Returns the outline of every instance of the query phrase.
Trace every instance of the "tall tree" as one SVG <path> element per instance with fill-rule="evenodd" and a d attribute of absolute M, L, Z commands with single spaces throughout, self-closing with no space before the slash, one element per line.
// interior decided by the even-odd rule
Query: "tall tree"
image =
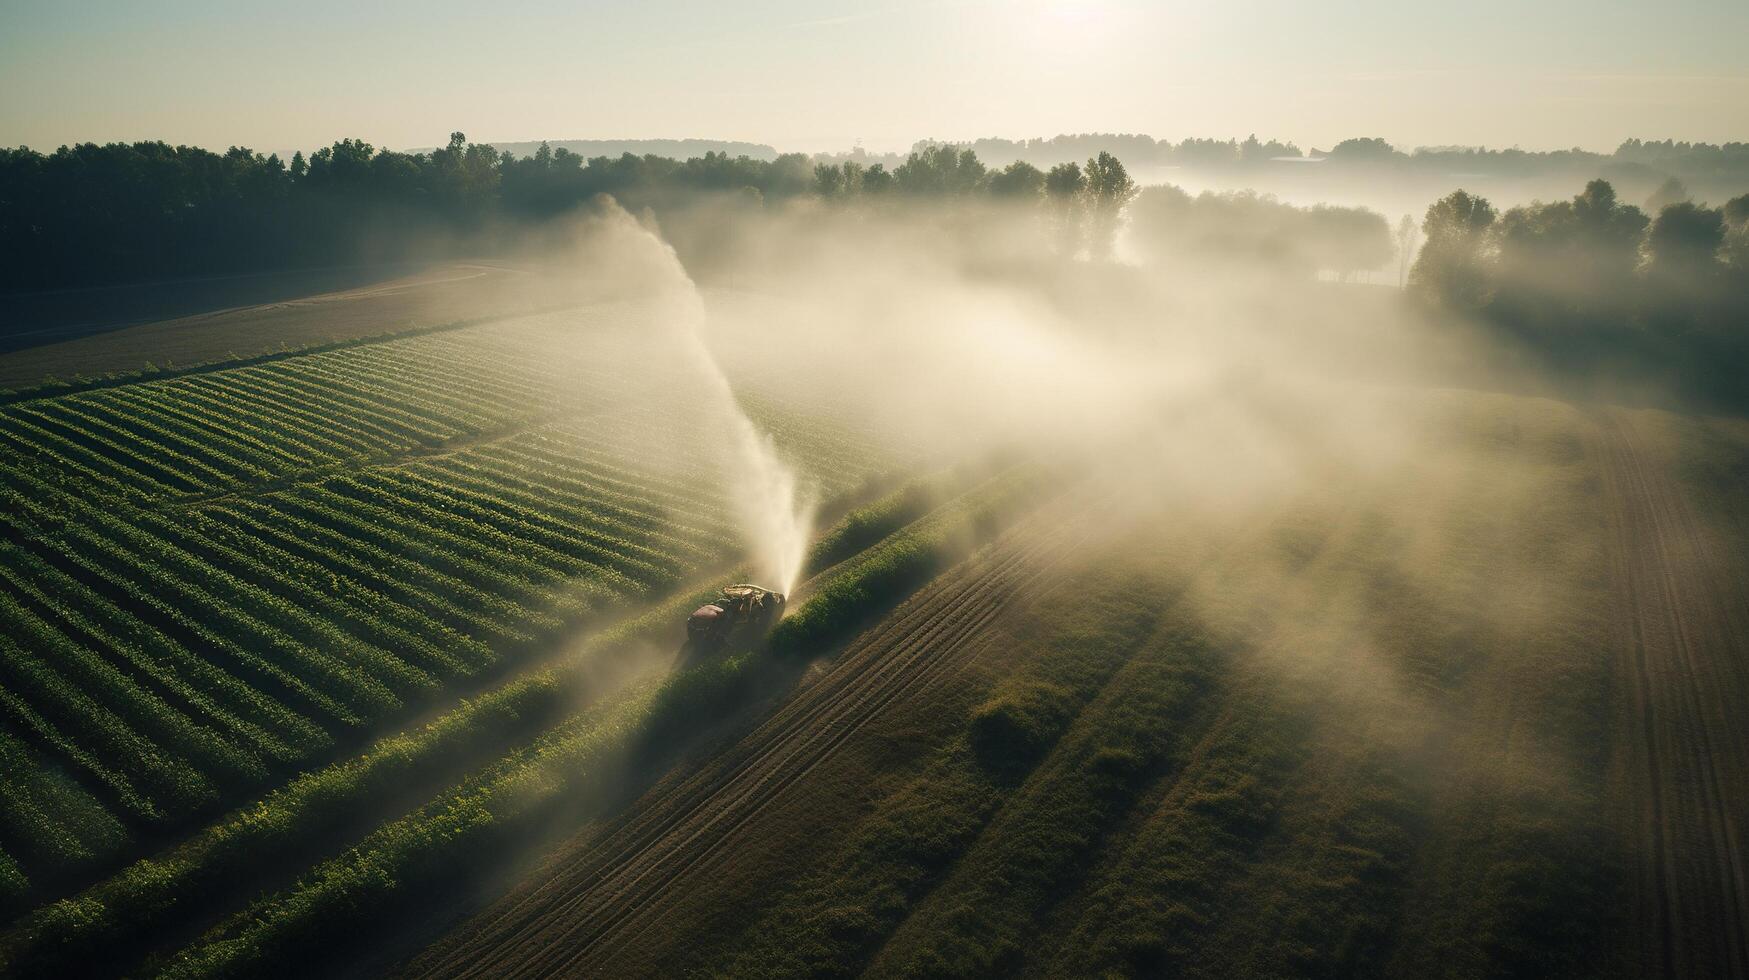
<path fill-rule="evenodd" d="M 1089 245 L 1091 257 L 1097 260 L 1109 259 L 1114 247 L 1116 234 L 1123 209 L 1137 196 L 1138 187 L 1119 160 L 1108 152 L 1102 151 L 1088 161 L 1085 172 L 1085 189 L 1089 219 Z"/>
<path fill-rule="evenodd" d="M 1427 210 L 1422 227 L 1425 242 L 1410 274 L 1410 285 L 1446 306 L 1463 310 L 1477 310 L 1483 306 L 1489 296 L 1489 231 L 1496 218 L 1496 211 L 1487 200 L 1460 189 L 1434 203 Z"/>
<path fill-rule="evenodd" d="M 1665 207 L 1653 221 L 1644 244 L 1645 270 L 1650 279 L 1669 288 L 1682 289 L 1697 286 L 1709 280 L 1719 271 L 1718 254 L 1724 240 L 1725 225 L 1721 211 L 1685 201 Z"/>
<path fill-rule="evenodd" d="M 1045 173 L 1029 162 L 1017 159 L 989 178 L 989 189 L 994 196 L 1005 199 L 1021 201 L 1035 201 L 1043 195 L 1046 179 Z"/>
<path fill-rule="evenodd" d="M 1083 245 L 1085 206 L 1086 178 L 1079 165 L 1071 161 L 1053 166 L 1046 176 L 1045 189 L 1054 234 L 1057 239 L 1059 251 L 1064 255 L 1072 257 L 1079 253 Z"/>

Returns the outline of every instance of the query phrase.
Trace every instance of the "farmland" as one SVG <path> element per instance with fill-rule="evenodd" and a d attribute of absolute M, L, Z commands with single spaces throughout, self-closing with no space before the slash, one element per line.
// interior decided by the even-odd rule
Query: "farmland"
<path fill-rule="evenodd" d="M 0 606 L 4 637 L 4 901 L 13 914 L 94 881 L 193 831 L 192 843 L 162 873 L 209 885 L 280 844 L 343 833 L 361 816 L 336 810 L 338 794 L 355 805 L 379 805 L 371 790 L 434 788 L 564 714 L 556 681 L 523 675 L 467 713 L 337 770 L 321 768 L 436 707 L 489 684 L 596 623 L 729 572 L 738 544 L 724 526 L 712 448 L 689 419 L 685 377 L 660 371 L 633 377 L 614 363 L 636 357 L 638 310 L 599 312 L 606 325 L 580 333 L 575 318 L 539 317 L 14 401 L 0 408 L 0 482 L 6 496 Z M 828 424 L 785 428 L 787 443 L 828 498 L 854 494 L 887 455 Z M 282 785 L 258 810 L 220 815 Z M 645 445 L 660 444 L 672 452 L 652 467 Z M 573 339 L 568 357 L 554 359 L 555 337 Z M 669 385 L 660 401 L 642 393 Z M 187 897 L 169 888 L 156 901 Z"/>
<path fill-rule="evenodd" d="M 416 976 L 673 975 L 1634 975 L 1653 970 L 1724 974 L 1741 953 L 1733 834 L 1745 760 L 1729 714 L 1740 704 L 1746 437 L 1735 422 L 1483 392 L 1365 384 L 1331 412 L 1326 381 L 1242 383 L 1213 398 L 1164 404 L 1064 456 L 1010 451 L 927 457 L 821 371 L 793 378 L 753 346 L 724 351 L 739 400 L 817 491 L 824 510 L 790 614 L 763 645 L 713 658 L 675 657 L 675 624 L 723 583 L 748 577 L 705 390 L 656 321 L 664 308 L 626 301 L 313 346 L 28 393 L 0 403 L 0 616 L 1 962 L 7 975 L 286 976 L 341 969 Z M 1231 469 L 1215 494 L 1195 475 L 1213 454 Z"/>
<path fill-rule="evenodd" d="M 1087 281 L 1045 282 L 959 332 L 953 318 L 981 302 L 921 289 L 882 330 L 841 345 L 828 295 L 690 290 L 673 252 L 628 219 L 617 245 L 657 270 L 608 265 L 628 283 L 563 308 L 368 328 L 345 298 L 289 307 L 334 331 L 310 342 L 57 381 L 0 395 L 0 974 L 22 976 L 1418 976 L 1732 975 L 1744 957 L 1738 827 L 1749 760 L 1742 739 L 1748 433 L 1731 419 L 1480 387 L 1435 387 L 1417 371 L 1333 366 L 1372 340 L 1332 330 L 1309 366 L 1203 370 L 1133 320 L 1088 343 L 1030 303 L 1073 301 Z M 767 633 L 718 648 L 681 642 L 680 622 L 727 584 L 770 575 L 746 503 L 763 496 L 809 507 L 786 615 Z M 1152 296 L 1147 278 L 1107 268 L 1088 280 L 1131 298 Z M 1310 291 L 1299 310 L 1399 308 Z M 1411 353 L 1424 339 L 1407 329 L 1382 344 Z M 142 335 L 106 333 L 118 358 Z M 870 365 L 914 372 L 890 385 Z M 776 463 L 748 480 L 747 455 Z"/>
<path fill-rule="evenodd" d="M 1665 955 L 1695 974 L 1730 975 L 1733 871 L 1698 821 L 1731 817 L 1686 793 L 1741 793 L 1737 732 L 1725 723 L 1666 721 L 1676 735 L 1644 741 L 1622 718 L 1653 719 L 1634 676 L 1636 649 L 1613 632 L 1624 581 L 1610 562 L 1642 551 L 1593 532 L 1652 502 L 1617 482 L 1619 432 L 1666 434 L 1666 452 L 1706 451 L 1664 503 L 1740 536 L 1741 501 L 1720 501 L 1723 475 L 1744 465 L 1742 430 L 1731 423 L 1683 423 L 1658 413 L 1582 413 L 1560 403 L 1464 393 L 1394 393 L 1382 399 L 1442 454 L 1415 453 L 1270 503 L 1263 520 L 1230 524 L 1191 491 L 1103 506 L 1049 505 L 919 592 L 727 750 L 673 774 L 618 819 L 590 824 L 505 898 L 411 961 L 407 976 L 930 975 L 1641 975 Z M 1732 663 L 1726 634 L 1696 636 L 1694 665 Z M 1740 706 L 1744 690 L 1719 679 L 1709 695 Z M 1712 775 L 1684 757 L 1710 742 Z M 1672 755 L 1649 766 L 1639 754 L 1646 743 Z M 1665 834 L 1668 860 L 1640 839 Z M 1648 796 L 1668 798 L 1663 814 L 1642 809 Z M 1729 623 L 1722 605 L 1703 622 Z"/>
<path fill-rule="evenodd" d="M 236 359 L 534 310 L 555 304 L 543 290 L 543 277 L 529 270 L 498 264 L 450 263 L 428 268 L 397 266 L 322 269 L 14 295 L 0 297 L 0 387 L 13 389 L 72 384 L 81 380 L 203 366 Z"/>
<path fill-rule="evenodd" d="M 1387 13 L 1308 5 L 1126 2 L 703 4 L 0 4 L 0 980 L 714 980 L 824 978 L 963 980 L 1749 980 L 1749 141 L 1749 4 L 1392 5 Z"/>

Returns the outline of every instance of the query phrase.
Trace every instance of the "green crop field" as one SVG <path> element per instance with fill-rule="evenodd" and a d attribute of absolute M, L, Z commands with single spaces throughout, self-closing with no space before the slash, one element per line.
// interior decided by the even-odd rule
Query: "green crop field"
<path fill-rule="evenodd" d="M 188 834 L 223 851 L 251 833 L 316 835 L 320 820 L 260 827 L 273 816 L 224 813 L 289 782 L 274 798 L 331 808 L 335 777 L 299 777 L 495 677 L 634 603 L 654 602 L 730 568 L 739 546 L 725 522 L 714 448 L 691 427 L 684 372 L 623 370 L 639 344 L 632 310 L 580 336 L 574 318 L 530 318 L 15 401 L 0 406 L 0 750 L 6 758 L 0 804 L 1 900 L 13 915 L 95 881 Z M 782 451 L 800 461 L 828 500 L 849 495 L 894 458 L 840 426 L 814 421 L 778 426 Z M 538 732 L 540 724 L 518 716 L 498 725 Z"/>

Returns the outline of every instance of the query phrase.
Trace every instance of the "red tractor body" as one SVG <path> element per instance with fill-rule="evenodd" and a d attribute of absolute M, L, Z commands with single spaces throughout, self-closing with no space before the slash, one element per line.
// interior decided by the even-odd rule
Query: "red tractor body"
<path fill-rule="evenodd" d="M 748 640 L 761 636 L 780 619 L 786 602 L 785 595 L 747 584 L 727 586 L 719 598 L 695 610 L 687 619 L 688 640 L 699 646 L 722 646 L 734 639 Z"/>

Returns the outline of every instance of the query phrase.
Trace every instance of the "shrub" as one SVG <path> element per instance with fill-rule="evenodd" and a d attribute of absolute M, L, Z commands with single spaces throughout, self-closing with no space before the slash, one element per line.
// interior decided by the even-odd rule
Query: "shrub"
<path fill-rule="evenodd" d="M 971 745 L 980 763 L 997 773 L 1016 774 L 1031 768 L 1057 740 L 1073 716 L 1077 701 L 1068 689 L 1052 684 L 1027 680 L 1003 685 L 971 715 L 969 727 Z"/>

